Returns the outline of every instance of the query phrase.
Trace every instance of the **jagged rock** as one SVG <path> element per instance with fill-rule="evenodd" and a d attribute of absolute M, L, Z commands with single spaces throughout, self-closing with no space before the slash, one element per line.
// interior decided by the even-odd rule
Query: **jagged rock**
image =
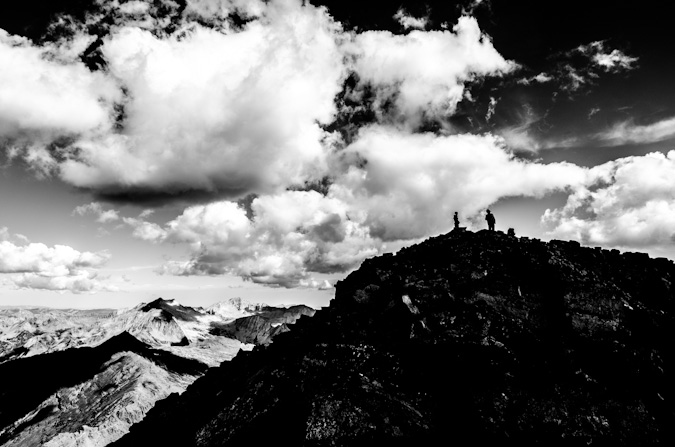
<path fill-rule="evenodd" d="M 675 388 L 673 383 L 675 320 L 675 266 L 671 262 L 634 254 L 580 247 L 579 243 L 518 238 L 499 232 L 455 232 L 403 249 L 396 254 L 370 259 L 337 285 L 335 300 L 312 318 L 300 318 L 291 332 L 278 335 L 272 344 L 242 353 L 199 379 L 181 395 L 173 395 L 157 404 L 144 420 L 113 445 L 118 446 L 173 445 L 190 446 L 234 446 L 279 443 L 310 446 L 383 445 L 671 445 L 675 439 Z"/>

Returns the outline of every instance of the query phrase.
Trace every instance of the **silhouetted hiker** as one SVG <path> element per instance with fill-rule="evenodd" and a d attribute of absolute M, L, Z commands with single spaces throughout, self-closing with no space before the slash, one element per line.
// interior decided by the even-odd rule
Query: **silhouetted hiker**
<path fill-rule="evenodd" d="M 489 209 L 486 211 L 486 215 L 485 220 L 486 220 L 488 224 L 488 228 L 490 231 L 494 231 L 495 227 L 495 218 L 494 216 Z"/>
<path fill-rule="evenodd" d="M 453 219 L 454 221 L 454 229 L 459 229 L 459 222 L 458 213 L 456 212 L 455 211 Z"/>

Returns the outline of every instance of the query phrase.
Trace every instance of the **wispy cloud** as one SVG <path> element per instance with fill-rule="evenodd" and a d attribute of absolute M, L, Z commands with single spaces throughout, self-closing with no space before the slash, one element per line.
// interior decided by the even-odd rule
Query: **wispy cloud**
<path fill-rule="evenodd" d="M 83 205 L 76 207 L 73 212 L 74 215 L 84 216 L 90 214 L 96 216 L 96 221 L 100 223 L 106 223 L 116 221 L 120 219 L 119 214 L 117 210 L 111 209 L 104 209 L 102 204 L 98 202 L 91 202 L 91 203 Z"/>
<path fill-rule="evenodd" d="M 562 91 L 572 94 L 596 83 L 601 74 L 609 73 L 616 74 L 636 69 L 639 58 L 630 56 L 618 49 L 608 49 L 606 41 L 596 41 L 585 45 L 581 45 L 570 50 L 554 54 L 550 58 L 553 65 L 545 71 L 537 74 L 520 78 L 517 83 L 524 85 L 554 83 Z"/>
<path fill-rule="evenodd" d="M 671 117 L 653 123 L 644 125 L 638 124 L 631 120 L 620 122 L 606 130 L 598 133 L 594 136 L 603 146 L 615 146 L 627 144 L 644 144 L 657 142 L 675 138 L 675 117 Z"/>
<path fill-rule="evenodd" d="M 576 50 L 580 53 L 589 56 L 592 62 L 597 66 L 608 72 L 615 72 L 635 69 L 639 58 L 629 56 L 619 49 L 607 50 L 605 41 L 596 41 L 588 44 L 579 46 Z"/>
<path fill-rule="evenodd" d="M 428 17 L 424 17 L 416 18 L 409 14 L 403 9 L 399 9 L 393 17 L 395 19 L 406 29 L 419 29 L 423 30 L 427 25 L 428 21 Z"/>

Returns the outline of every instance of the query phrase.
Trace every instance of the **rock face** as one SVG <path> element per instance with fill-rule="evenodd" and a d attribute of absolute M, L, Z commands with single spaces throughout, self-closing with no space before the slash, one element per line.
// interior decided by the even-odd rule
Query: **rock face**
<path fill-rule="evenodd" d="M 208 368 L 230 359 L 241 349 L 251 349 L 254 343 L 268 343 L 275 334 L 288 329 L 284 323 L 292 323 L 303 312 L 309 314 L 315 312 L 303 306 L 288 309 L 249 304 L 243 307 L 238 299 L 214 305 L 217 310 L 239 306 L 240 317 L 251 318 L 259 314 L 264 324 L 256 325 L 245 323 L 236 326 L 242 328 L 238 333 L 244 342 L 224 334 L 217 325 L 238 324 L 236 320 L 198 308 L 183 306 L 174 301 L 159 299 L 124 311 L 104 310 L 88 311 L 43 309 L 2 309 L 0 316 L 0 338 L 4 343 L 4 353 L 0 360 L 0 446 L 96 447 L 106 445 L 122 436 L 135 423 L 141 420 L 155 403 L 173 393 L 181 393 L 198 377 L 204 374 Z"/>
<path fill-rule="evenodd" d="M 114 446 L 178 445 L 185 446 L 225 446 L 277 444 L 316 446 L 360 445 L 604 445 L 609 446 L 672 445 L 675 440 L 675 352 L 672 346 L 675 334 L 675 265 L 666 259 L 650 259 L 647 255 L 580 247 L 578 243 L 558 241 L 544 242 L 492 232 L 452 232 L 388 255 L 370 259 L 338 285 L 331 307 L 318 311 L 313 318 L 299 318 L 292 331 L 278 335 L 272 344 L 241 353 L 194 382 L 181 396 L 175 394 L 160 402 Z"/>

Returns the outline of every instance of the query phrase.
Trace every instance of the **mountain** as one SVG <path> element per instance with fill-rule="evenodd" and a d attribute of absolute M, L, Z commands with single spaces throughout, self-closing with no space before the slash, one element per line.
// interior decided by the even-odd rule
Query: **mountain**
<path fill-rule="evenodd" d="M 260 326 L 261 334 L 257 335 L 254 328 L 249 328 L 247 342 L 226 336 L 218 326 L 237 322 L 229 318 L 160 298 L 123 311 L 107 310 L 58 310 L 45 308 L 0 309 L 0 338 L 3 350 L 0 364 L 0 446 L 48 446 L 53 447 L 104 446 L 126 433 L 131 425 L 141 420 L 156 402 L 173 393 L 181 393 L 210 367 L 230 359 L 241 349 L 251 349 L 256 342 L 269 343 L 273 333 L 264 325 Z M 268 321 L 294 322 L 302 312 L 312 315 L 313 309 L 280 308 L 249 304 L 244 313 L 248 318 L 258 312 Z M 241 305 L 240 299 L 219 303 L 218 308 Z"/>
<path fill-rule="evenodd" d="M 88 439 L 88 445 L 95 445 L 100 441 L 108 442 L 126 432 L 132 424 L 139 421 L 155 402 L 173 392 L 181 392 L 208 368 L 205 364 L 151 348 L 128 333 L 124 332 L 109 339 L 97 347 L 72 349 L 19 359 L 0 365 L 0 402 L 13 404 L 0 406 L 0 446 L 44 446 L 87 445 L 83 440 Z"/>
<path fill-rule="evenodd" d="M 211 369 L 180 395 L 174 394 L 161 401 L 114 446 L 178 445 L 183 446 L 226 446 L 282 444 L 304 446 L 427 445 L 600 445 L 605 446 L 672 445 L 675 440 L 675 378 L 672 371 L 675 366 L 675 264 L 664 258 L 651 259 L 646 254 L 582 247 L 577 242 L 535 240 L 486 231 L 456 231 L 368 261 L 336 286 L 336 295 L 330 306 L 316 312 L 313 318 L 300 319 L 291 331 L 277 335 L 273 343 L 242 352 L 231 361 Z"/>
<path fill-rule="evenodd" d="M 316 310 L 304 305 L 298 305 L 283 309 L 264 306 L 260 307 L 255 315 L 242 317 L 227 323 L 214 323 L 212 333 L 215 334 L 238 340 L 243 343 L 261 345 L 269 344 L 274 337 L 279 334 L 289 330 L 288 325 L 293 323 L 302 316 L 313 316 Z"/>
<path fill-rule="evenodd" d="M 96 346 L 113 336 L 126 331 L 154 347 L 170 351 L 177 355 L 198 360 L 213 366 L 231 358 L 240 349 L 250 349 L 256 341 L 251 335 L 256 329 L 250 328 L 247 336 L 237 336 L 234 331 L 226 330 L 227 325 L 241 318 L 259 315 L 270 325 L 292 322 L 300 313 L 312 316 L 314 310 L 303 305 L 290 308 L 272 307 L 259 303 L 249 303 L 238 298 L 232 298 L 215 304 L 206 309 L 184 306 L 174 301 L 159 298 L 149 303 L 142 303 L 132 308 L 119 311 L 111 309 L 87 310 L 36 308 L 0 308 L 0 363 L 9 360 L 77 347 Z M 260 329 L 266 332 L 261 335 L 267 342 L 273 335 L 288 328 L 284 327 L 273 331 L 263 324 Z M 279 315 L 289 316 L 286 320 L 279 320 Z"/>

